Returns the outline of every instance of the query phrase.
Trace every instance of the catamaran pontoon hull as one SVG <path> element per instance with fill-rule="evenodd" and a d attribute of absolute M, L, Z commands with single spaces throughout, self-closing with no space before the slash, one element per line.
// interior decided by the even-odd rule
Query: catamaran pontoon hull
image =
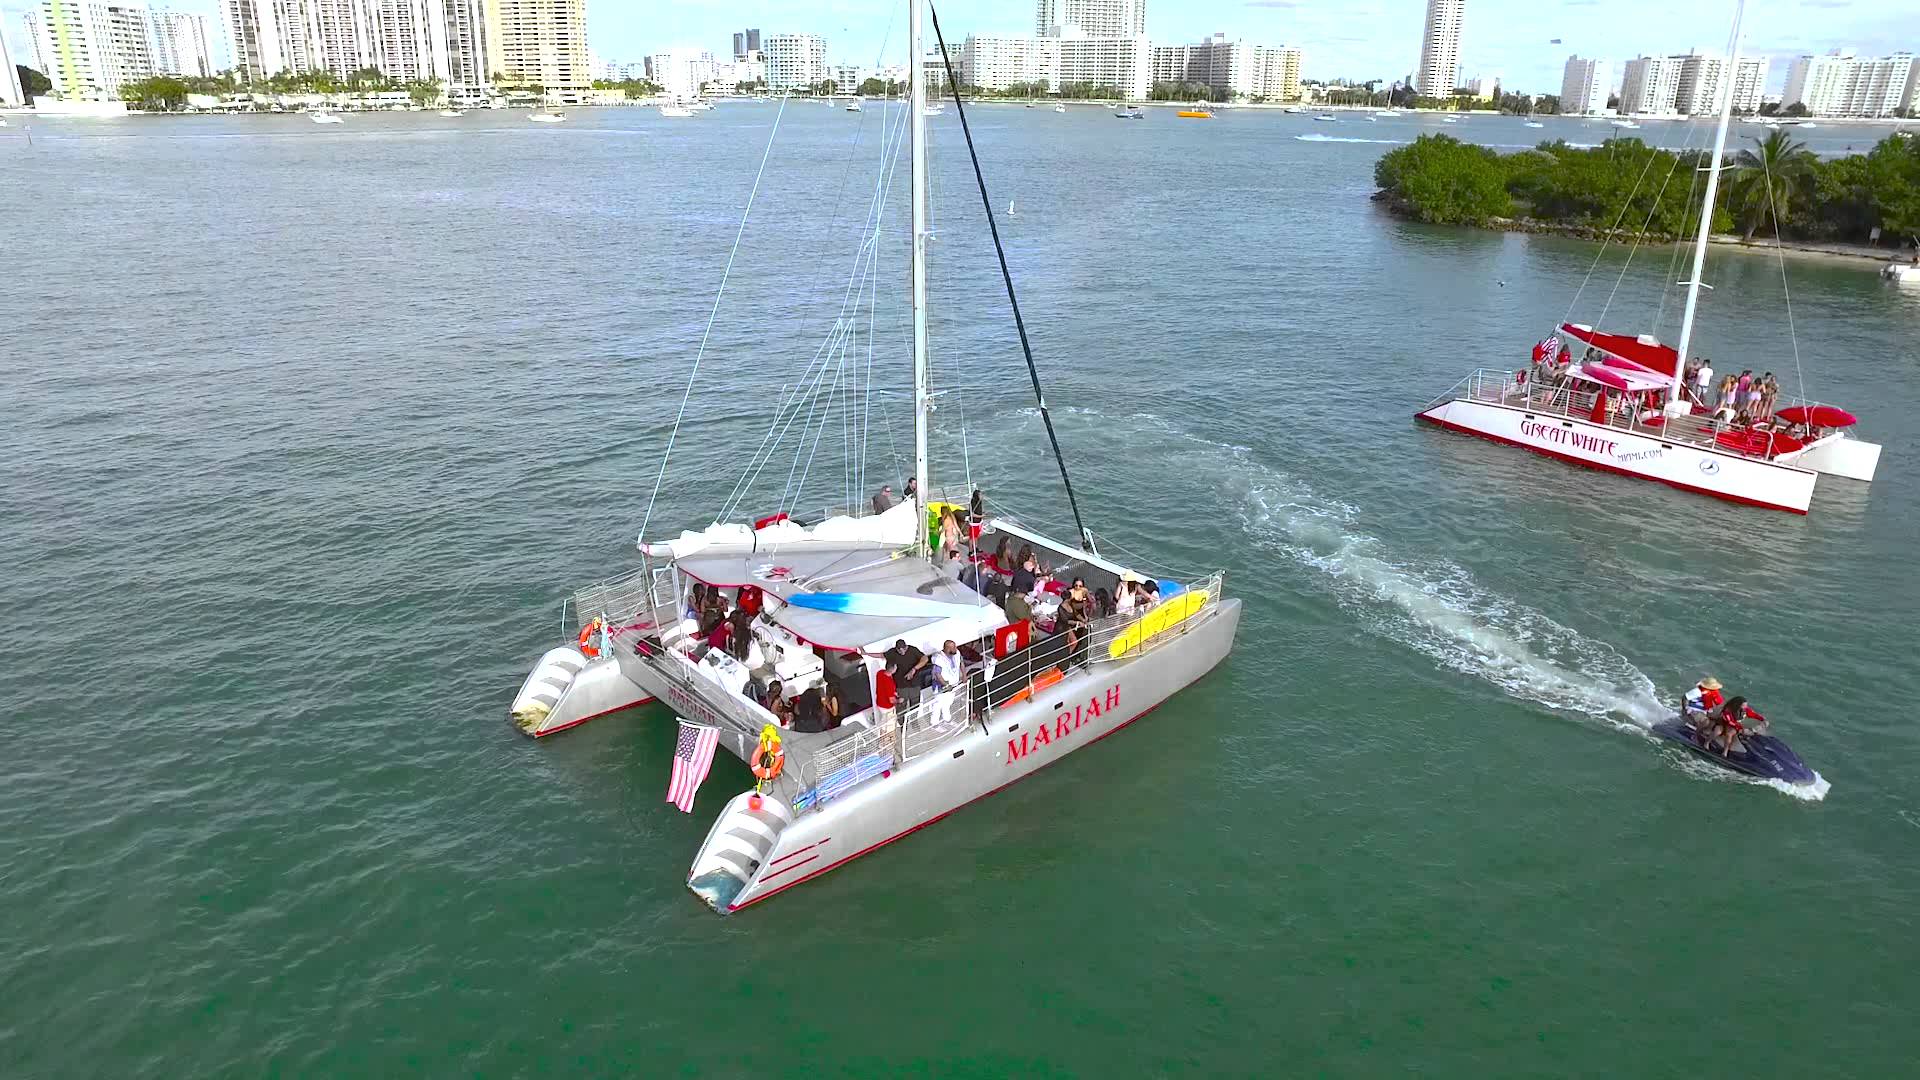
<path fill-rule="evenodd" d="M 737 795 L 717 818 L 691 868 L 688 887 L 721 914 L 729 914 L 813 878 L 935 822 L 967 804 L 991 794 L 1132 723 L 1217 666 L 1230 652 L 1240 616 L 1240 601 L 1229 597 L 1209 606 L 1177 640 L 1119 664 L 1095 664 L 1078 670 L 1021 705 L 996 709 L 963 736 L 803 814 L 768 795 L 753 809 L 751 791 Z"/>
<path fill-rule="evenodd" d="M 655 696 L 630 680 L 611 656 L 590 659 L 573 646 L 563 646 L 548 651 L 532 669 L 510 707 L 509 715 L 522 731 L 536 738 L 564 731 L 601 716 L 653 702 Z"/>
<path fill-rule="evenodd" d="M 1747 505 L 1802 514 L 1808 512 L 1818 473 L 1781 462 L 1693 445 L 1516 405 L 1454 398 L 1417 413 L 1415 418 L 1451 430 L 1518 447 L 1571 464 L 1662 483 L 1672 487 Z"/>

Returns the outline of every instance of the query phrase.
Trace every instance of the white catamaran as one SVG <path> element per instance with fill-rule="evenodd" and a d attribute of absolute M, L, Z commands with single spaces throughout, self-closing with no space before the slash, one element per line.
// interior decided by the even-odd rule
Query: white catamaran
<path fill-rule="evenodd" d="M 1568 359 L 1554 383 L 1502 369 L 1478 368 L 1416 414 L 1416 419 L 1590 468 L 1661 482 L 1671 487 L 1757 507 L 1807 514 L 1818 475 L 1827 474 L 1864 482 L 1873 480 L 1882 447 L 1852 436 L 1853 414 L 1835 406 L 1790 398 L 1766 417 L 1700 399 L 1684 381 L 1732 106 L 1732 82 L 1721 86 L 1719 121 L 1707 176 L 1677 348 L 1666 346 L 1652 336 L 1607 333 L 1585 324 L 1562 322 L 1535 351 Z M 1737 57 L 1744 0 L 1738 0 L 1729 49 Z"/>
<path fill-rule="evenodd" d="M 689 721 L 719 729 L 719 743 L 750 764 L 762 781 L 726 801 L 695 856 L 688 877 L 689 888 L 721 914 L 739 910 L 905 836 L 1132 723 L 1214 668 L 1233 648 L 1241 602 L 1223 595 L 1221 572 L 1188 582 L 1161 581 L 1134 609 L 1089 617 L 1072 581 L 1119 594 L 1124 582 L 1148 582 L 1148 576 L 1101 555 L 1084 524 L 1078 542 L 1058 542 L 1004 515 L 978 514 L 976 533 L 954 544 L 929 526 L 972 508 L 937 498 L 929 471 L 930 384 L 927 319 L 926 72 L 910 64 L 911 274 L 914 427 L 913 486 L 904 503 L 828 513 L 809 525 L 783 513 L 640 544 L 639 569 L 578 593 L 566 607 L 579 637 L 543 656 L 512 705 L 514 718 L 528 734 L 543 735 L 655 698 Z M 909 0 L 909 58 L 923 57 L 922 4 Z M 1001 564 L 998 551 L 1031 548 L 1039 570 Z M 1000 268 L 1024 350 L 1028 343 L 1002 251 Z M 942 669 L 929 686 L 908 675 L 918 655 Z M 1028 366 L 1050 441 L 1054 431 L 1028 349 Z M 1056 439 L 1053 445 L 1069 504 L 1075 497 Z M 982 203 L 992 230 L 992 210 L 976 164 Z M 723 629 L 707 614 L 731 610 Z M 971 147 L 964 102 L 955 99 Z"/>

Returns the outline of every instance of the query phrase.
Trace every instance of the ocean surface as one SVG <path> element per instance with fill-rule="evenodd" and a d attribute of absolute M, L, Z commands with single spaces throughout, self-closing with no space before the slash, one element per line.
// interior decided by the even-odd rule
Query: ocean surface
<path fill-rule="evenodd" d="M 688 122 L 644 110 L 578 110 L 551 126 L 515 114 L 358 116 L 324 129 L 298 117 L 35 121 L 0 132 L 0 401 L 0 682 L 10 719 L 0 795 L 0 1076 L 673 1074 L 1908 1075 L 1920 1053 L 1920 731 L 1914 723 L 1920 298 L 1855 265 L 1714 251 L 1696 351 L 1854 410 L 1885 453 L 1874 485 L 1822 479 L 1809 517 L 1742 509 L 1416 426 L 1411 415 L 1477 365 L 1514 366 L 1560 317 L 1676 337 L 1678 252 L 1405 224 L 1368 201 L 1377 155 L 1441 122 L 1229 112 L 1210 122 L 984 106 L 973 113 L 982 160 L 1083 514 L 1111 554 L 1174 576 L 1220 568 L 1247 606 L 1233 657 L 1146 721 L 916 835 L 731 919 L 715 918 L 682 884 L 712 815 L 749 775 L 723 756 L 689 817 L 664 804 L 674 721 L 648 707 L 533 743 L 504 714 L 574 587 L 630 569 L 670 429 L 686 406 L 648 531 L 704 526 L 835 325 L 863 324 L 835 364 L 814 457 L 785 453 L 746 491 L 741 516 L 859 496 L 910 468 L 904 157 L 886 185 L 888 110 L 731 104 Z M 935 472 L 1037 525 L 1071 534 L 952 109 L 933 122 Z M 1831 786 L 1818 801 L 1727 779 L 1646 736 L 1684 685 L 1708 672 L 1750 696 Z M 1477 117 L 1443 130 L 1497 146 L 1606 139 L 1605 124 Z M 887 192 L 867 307 L 844 308 L 876 191 Z M 1802 135 L 1824 153 L 1864 147 L 1884 131 L 1825 126 Z M 1698 127 L 1638 133 L 1705 142 Z"/>

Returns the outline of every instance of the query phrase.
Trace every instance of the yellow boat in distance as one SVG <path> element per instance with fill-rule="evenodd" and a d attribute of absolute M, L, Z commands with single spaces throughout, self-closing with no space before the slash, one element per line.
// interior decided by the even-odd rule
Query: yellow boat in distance
<path fill-rule="evenodd" d="M 1211 111 L 1200 109 L 1185 109 L 1178 111 L 1177 116 L 1183 118 L 1191 118 L 1210 119 L 1213 115 Z"/>

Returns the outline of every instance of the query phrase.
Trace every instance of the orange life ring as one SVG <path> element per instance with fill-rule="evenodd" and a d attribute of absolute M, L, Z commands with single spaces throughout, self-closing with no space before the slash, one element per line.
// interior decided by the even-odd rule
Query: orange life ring
<path fill-rule="evenodd" d="M 590 623 L 583 627 L 577 639 L 578 648 L 588 659 L 597 658 L 600 650 L 594 643 L 595 638 L 604 624 L 601 618 L 596 616 Z"/>
<path fill-rule="evenodd" d="M 772 725 L 767 725 L 763 730 L 751 761 L 751 772 L 761 784 L 770 783 L 779 777 L 784 768 L 785 752 L 777 729 Z"/>

